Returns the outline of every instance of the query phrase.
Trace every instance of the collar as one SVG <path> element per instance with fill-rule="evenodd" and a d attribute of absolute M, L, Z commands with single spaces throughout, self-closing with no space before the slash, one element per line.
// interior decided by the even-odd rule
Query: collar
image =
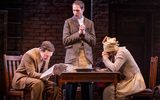
<path fill-rule="evenodd" d="M 77 19 L 80 25 L 83 25 L 84 23 L 84 17 L 82 15 L 82 18 L 78 19 Z"/>

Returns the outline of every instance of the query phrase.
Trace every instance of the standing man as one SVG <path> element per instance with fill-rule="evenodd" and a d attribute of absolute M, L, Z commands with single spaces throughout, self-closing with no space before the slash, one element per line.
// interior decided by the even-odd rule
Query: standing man
<path fill-rule="evenodd" d="M 19 66 L 18 67 L 14 75 L 14 77 L 12 83 L 12 87 L 15 89 L 27 89 L 31 90 L 31 100 L 42 100 L 42 94 L 44 90 L 45 90 L 51 93 L 54 91 L 56 91 L 53 94 L 58 96 L 57 93 L 58 93 L 57 88 L 52 81 L 48 81 L 47 79 L 40 79 L 42 73 L 48 69 L 48 65 L 51 57 L 55 50 L 54 45 L 49 41 L 44 41 L 39 48 L 34 48 L 26 52 L 23 56 Z M 55 71 L 54 70 L 54 75 L 55 73 Z M 57 74 L 61 74 L 59 73 L 57 73 L 56 71 Z M 54 97 L 53 99 L 55 99 Z"/>
<path fill-rule="evenodd" d="M 85 6 L 83 2 L 79 0 L 77 0 L 73 2 L 72 7 L 73 13 L 73 17 L 70 18 L 65 21 L 63 31 L 63 43 L 66 49 L 65 63 L 70 64 L 71 64 L 74 66 L 80 67 L 84 67 L 84 68 L 93 63 L 92 47 L 95 46 L 96 42 L 96 39 L 94 25 L 93 21 L 90 20 L 83 16 L 83 11 L 84 13 Z M 77 84 L 75 83 L 68 83 L 68 85 L 66 85 L 66 94 L 67 92 L 66 99 L 69 100 L 75 100 L 75 95 L 77 87 Z M 88 100 L 90 99 L 89 94 L 89 83 L 81 83 L 81 87 L 82 97 L 83 100 Z"/>

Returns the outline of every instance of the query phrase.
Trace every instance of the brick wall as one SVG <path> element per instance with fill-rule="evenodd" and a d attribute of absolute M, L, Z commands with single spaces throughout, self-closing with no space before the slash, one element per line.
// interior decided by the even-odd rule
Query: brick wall
<path fill-rule="evenodd" d="M 24 2 L 23 31 L 23 42 L 22 49 L 23 53 L 30 49 L 34 47 L 38 47 L 41 43 L 42 41 L 46 40 L 50 40 L 55 46 L 56 50 L 52 58 L 51 63 L 51 64 L 55 63 L 64 62 L 65 51 L 64 47 L 62 43 L 62 35 L 64 20 L 72 16 L 72 11 L 71 4 L 73 3 L 55 3 L 44 0 L 25 0 Z M 103 2 L 99 2 L 99 4 L 96 0 L 96 2 L 93 2 L 93 20 L 95 23 L 96 34 L 97 40 L 97 44 L 94 48 L 94 59 L 96 60 L 101 54 L 102 49 L 102 45 L 101 42 L 103 38 L 108 32 L 108 6 L 106 2 L 106 4 Z"/>
<path fill-rule="evenodd" d="M 38 47 L 41 43 L 41 42 L 45 40 L 49 40 L 52 41 L 55 46 L 56 50 L 52 58 L 51 63 L 51 64 L 55 63 L 64 62 L 65 51 L 64 47 L 62 43 L 62 34 L 63 26 L 65 19 L 66 19 L 72 16 L 72 10 L 71 5 L 73 1 L 74 0 L 68 0 L 67 2 L 63 2 L 66 0 L 63 0 L 55 2 L 51 2 L 51 0 L 25 0 L 24 2 L 23 29 L 23 39 L 22 43 L 23 43 L 22 47 L 22 51 L 23 53 L 30 49 L 34 47 Z M 93 8 L 92 17 L 95 24 L 96 35 L 97 43 L 95 47 L 93 48 L 94 62 L 98 60 L 97 59 L 101 58 L 102 47 L 102 43 L 101 43 L 104 37 L 109 34 L 109 8 L 108 1 L 106 0 L 91 0 L 92 2 Z M 152 51 L 152 55 L 156 55 L 160 56 L 159 45 L 160 44 L 159 37 L 160 36 L 159 31 L 159 17 L 155 17 L 153 21 L 156 28 L 153 28 L 153 38 L 154 38 L 152 42 L 153 46 Z M 90 13 L 88 9 L 86 9 L 85 12 Z M 91 4 L 86 4 L 89 5 Z M 85 7 L 88 8 L 90 7 Z"/>
<path fill-rule="evenodd" d="M 93 20 L 95 24 L 96 35 L 97 43 L 94 49 L 94 60 L 97 61 L 100 57 L 101 59 L 102 45 L 102 41 L 105 36 L 108 35 L 109 21 L 109 16 L 108 18 L 109 14 L 109 10 L 107 0 L 106 1 L 102 0 L 94 0 L 93 5 Z"/>
<path fill-rule="evenodd" d="M 66 4 L 56 3 L 58 4 L 53 4 L 52 2 L 48 2 L 45 0 L 25 0 L 24 5 L 24 11 L 23 30 L 23 52 L 25 52 L 29 49 L 34 47 L 38 47 L 41 43 L 42 41 L 47 40 L 51 41 L 55 46 L 56 50 L 52 58 L 51 62 L 54 63 L 62 62 L 64 61 L 64 57 L 65 51 L 62 42 L 62 32 L 63 28 L 64 20 L 69 17 L 72 16 L 70 5 Z"/>

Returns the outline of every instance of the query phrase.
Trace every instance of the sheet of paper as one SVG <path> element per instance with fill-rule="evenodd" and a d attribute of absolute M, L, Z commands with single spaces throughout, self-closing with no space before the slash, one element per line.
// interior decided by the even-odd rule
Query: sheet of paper
<path fill-rule="evenodd" d="M 55 74 L 53 72 L 54 68 L 54 65 L 51 67 L 42 74 L 40 78 L 50 77 L 50 76 Z"/>
<path fill-rule="evenodd" d="M 76 71 L 75 69 L 77 68 L 81 68 L 81 67 L 74 66 L 70 64 L 60 63 L 59 64 L 55 64 L 43 73 L 43 72 L 40 78 L 49 78 L 50 76 L 55 74 L 58 73 L 60 75 L 62 72 L 66 71 L 66 72 L 75 72 Z M 89 68 L 90 69 L 92 68 L 92 65 L 89 65 L 86 67 L 87 69 Z M 54 73 L 55 71 L 56 73 Z M 83 68 L 83 67 L 82 68 Z"/>
<path fill-rule="evenodd" d="M 66 71 L 69 72 L 75 71 L 74 70 L 75 66 L 74 66 L 70 64 L 64 64 L 67 66 Z"/>
<path fill-rule="evenodd" d="M 40 78 L 47 78 L 51 76 L 52 75 L 57 74 L 55 75 L 60 75 L 63 71 L 67 71 L 65 70 L 70 67 L 67 66 L 70 66 L 63 63 L 58 63 L 60 64 L 55 64 L 43 73 L 42 74 Z"/>

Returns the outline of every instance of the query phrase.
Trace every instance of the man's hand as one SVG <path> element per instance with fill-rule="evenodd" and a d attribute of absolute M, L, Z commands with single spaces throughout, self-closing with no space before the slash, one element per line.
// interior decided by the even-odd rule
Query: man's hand
<path fill-rule="evenodd" d="M 54 67 L 53 73 L 56 75 L 61 75 L 62 72 L 66 70 L 67 66 L 65 64 L 59 63 L 61 64 L 55 64 Z"/>
<path fill-rule="evenodd" d="M 79 28 L 79 33 L 81 34 L 85 34 L 85 25 L 80 25 Z"/>

